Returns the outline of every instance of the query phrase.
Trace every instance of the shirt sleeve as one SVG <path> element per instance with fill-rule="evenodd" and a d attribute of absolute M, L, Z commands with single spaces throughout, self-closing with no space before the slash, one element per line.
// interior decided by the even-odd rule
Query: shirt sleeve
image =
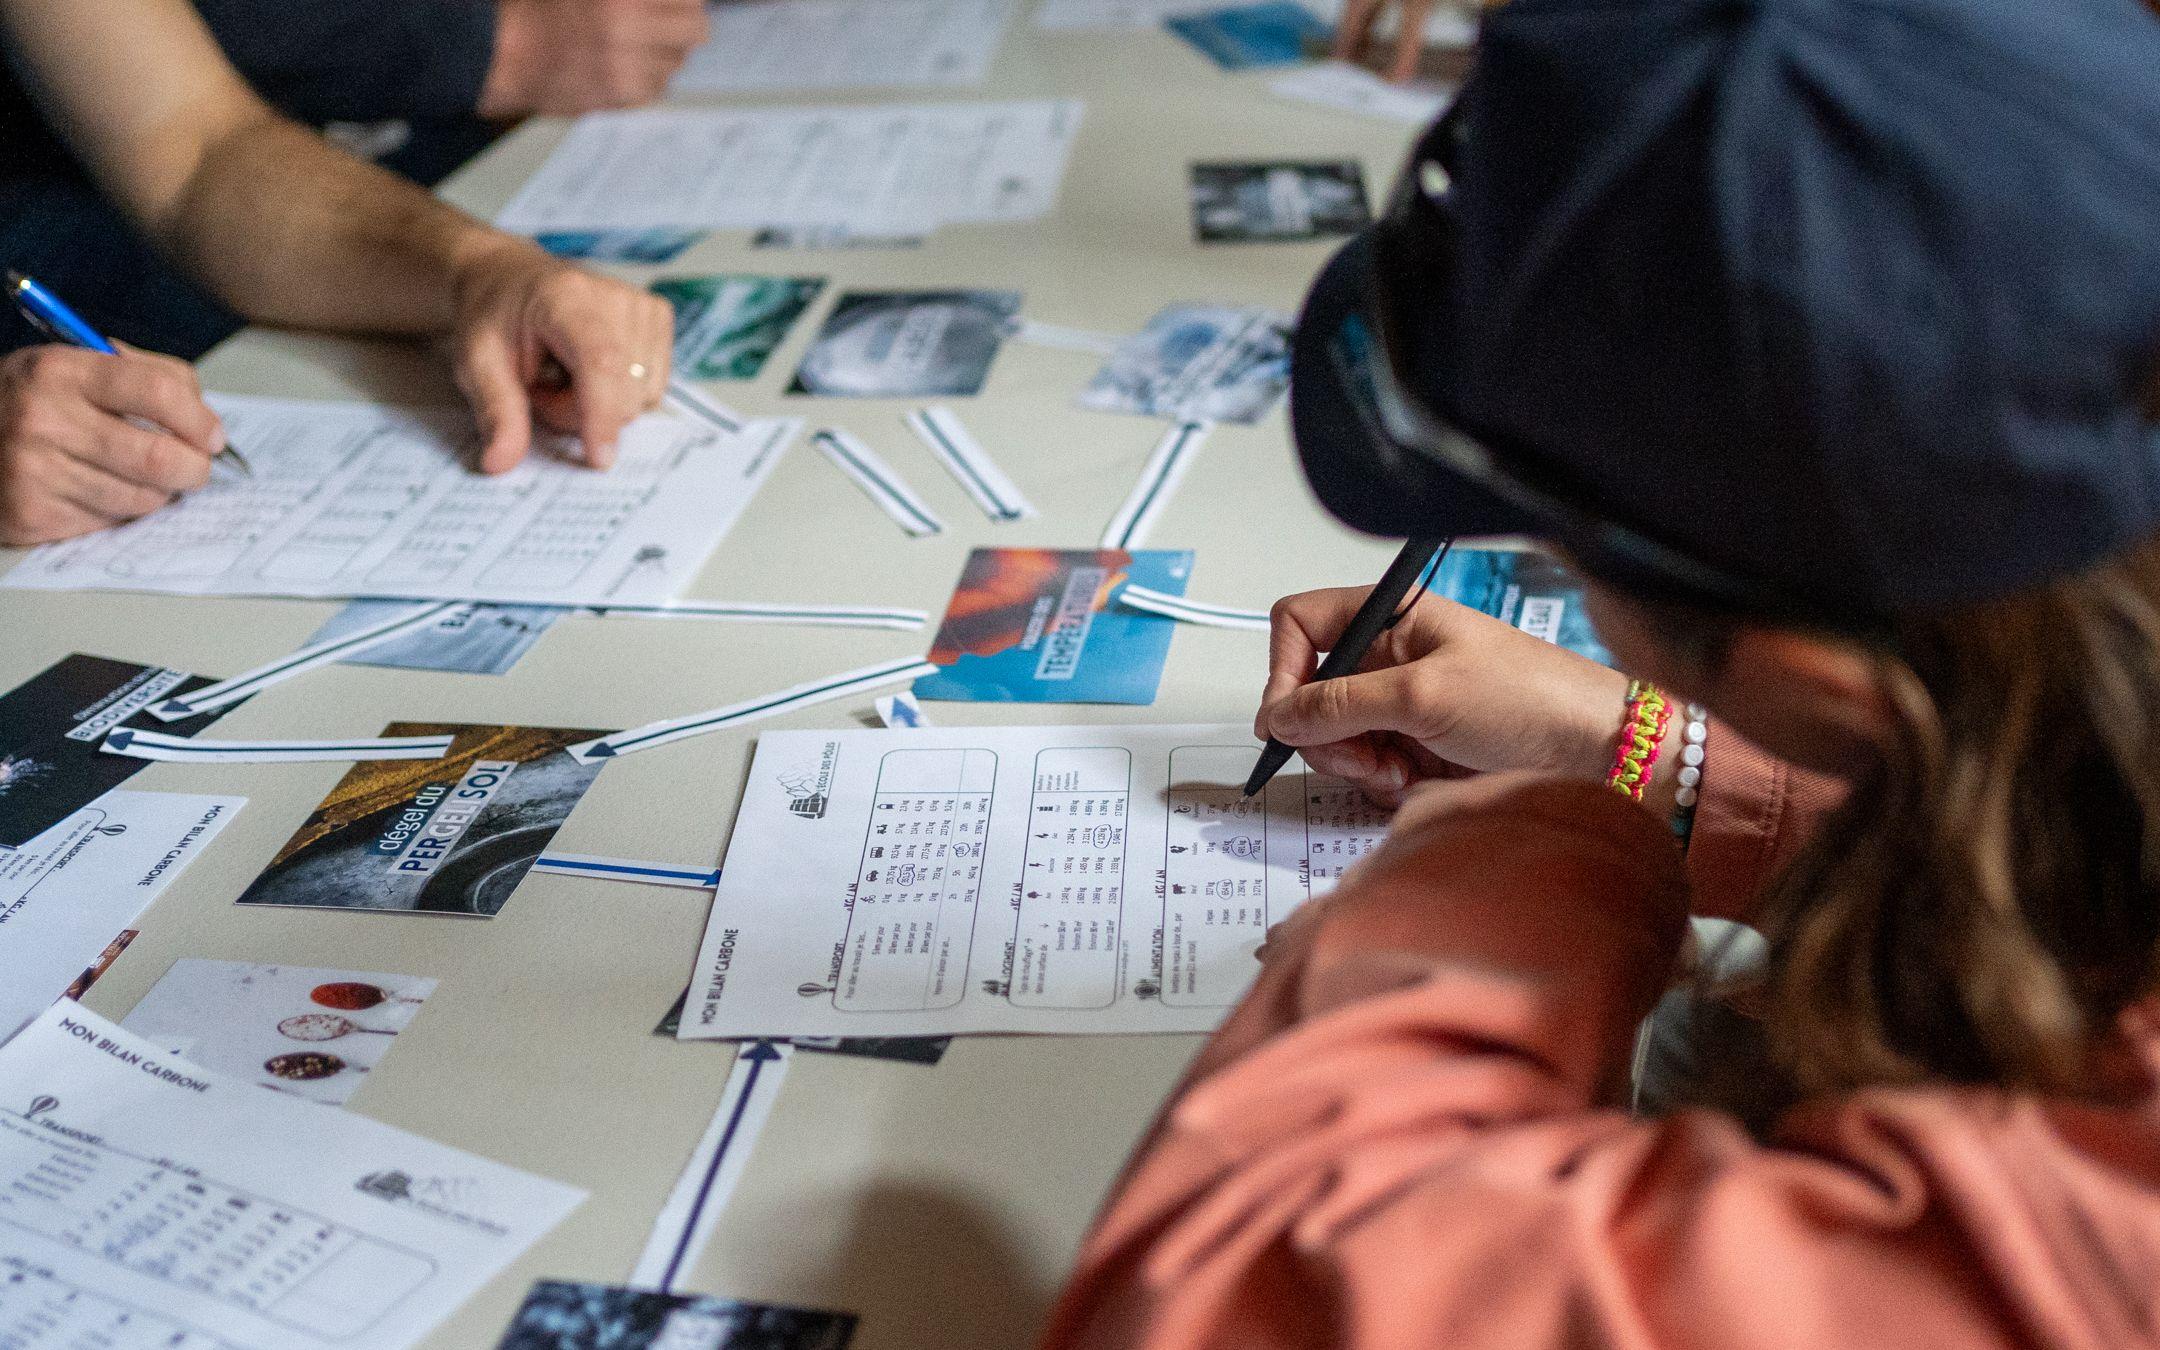
<path fill-rule="evenodd" d="M 1844 800 L 1845 787 L 1832 778 L 1804 770 L 1773 757 L 1721 723 L 1711 721 L 1705 746 L 1702 787 L 1687 855 L 1687 868 L 1696 914 L 1750 923 L 1763 888 L 1786 866 Z"/>
<path fill-rule="evenodd" d="M 198 0 L 197 8 L 237 69 L 273 106 L 303 122 L 443 119 L 473 115 L 494 54 L 495 0 Z"/>
<path fill-rule="evenodd" d="M 1945 1093 L 1911 1093 L 1827 1107 L 1793 1125 L 1782 1147 L 1757 1144 L 1728 1118 L 1699 1111 L 1643 1122 L 1614 1107 L 1634 1026 L 1664 978 L 1685 913 L 1676 853 L 1657 821 L 1598 789 L 1549 784 L 1490 795 L 1476 819 L 1395 843 L 1272 936 L 1260 980 L 1196 1064 L 1098 1219 L 1046 1334 L 1044 1350 L 1453 1350 L 1574 1345 L 1693 1348 L 1967 1346 L 2013 1343 L 2037 1335 L 2032 1300 L 2067 1307 L 2034 1258 L 2033 1212 L 2049 1206 L 2043 1144 L 2000 1147 L 1997 1135 L 2038 1113 L 2003 1101 L 1963 1110 Z M 2010 1185 L 1996 1161 L 2006 1153 L 2026 1160 L 2027 1175 Z"/>

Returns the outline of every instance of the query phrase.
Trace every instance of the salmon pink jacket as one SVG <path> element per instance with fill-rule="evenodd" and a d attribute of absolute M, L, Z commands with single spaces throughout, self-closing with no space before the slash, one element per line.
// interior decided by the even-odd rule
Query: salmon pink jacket
<path fill-rule="evenodd" d="M 1389 840 L 1330 897 L 1305 907 L 1271 937 L 1255 987 L 1197 1059 L 1098 1218 L 1044 1339 L 1047 1350 L 1457 1350 L 1612 1347 L 1634 1350 L 1929 1350 L 2021 1345 L 2081 1350 L 2160 1345 L 2160 1103 L 2101 1106 L 1950 1087 L 1870 1091 L 1794 1109 L 1762 1140 L 1721 1114 L 1692 1109 L 1649 1120 L 1621 1110 L 1634 1030 L 1666 984 L 1689 912 L 1739 918 L 1836 795 L 1714 727 L 1695 840 L 1684 865 L 1660 821 L 1598 786 L 1513 777 L 1471 780 L 1404 809 Z M 2132 1030 L 2136 1056 L 2151 1069 L 2160 1031 Z"/>

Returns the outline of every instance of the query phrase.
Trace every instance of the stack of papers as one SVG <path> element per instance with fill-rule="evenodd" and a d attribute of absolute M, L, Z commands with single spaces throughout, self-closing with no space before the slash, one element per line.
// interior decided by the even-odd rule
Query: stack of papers
<path fill-rule="evenodd" d="M 709 8 L 712 35 L 691 54 L 670 85 L 675 93 L 726 93 L 857 88 L 970 87 L 982 83 L 1011 11 L 1013 0 L 736 0 Z"/>
<path fill-rule="evenodd" d="M 1008 1032 L 1111 1033 L 1206 1031 L 1220 1022 L 1260 970 L 1255 954 L 1271 928 L 1377 846 L 1388 820 L 1353 788 L 1291 766 L 1251 800 L 1241 790 L 1260 750 L 1245 726 L 1123 726 L 769 732 L 760 738 L 680 1028 L 683 1039 L 779 1036 L 910 1036 Z"/>
<path fill-rule="evenodd" d="M 0 991 L 0 1043 L 62 996 L 110 944 L 187 869 L 246 803 L 243 797 L 148 792 L 111 790 L 19 848 L 0 853 Z M 140 761 L 119 761 L 139 768 Z"/>
<path fill-rule="evenodd" d="M 843 107 L 712 109 L 660 108 L 591 114 L 577 120 L 570 133 L 497 219 L 502 228 L 525 234 L 680 227 L 838 229 L 863 237 L 918 236 L 949 222 L 1019 221 L 1039 218 L 1053 207 L 1084 107 L 1075 100 Z"/>
<path fill-rule="evenodd" d="M 419 1339 L 572 1211 L 583 1193 L 340 1110 L 270 1092 L 179 1059 L 70 1002 L 49 1010 L 0 1051 L 0 1326 L 32 1338 L 10 1344 L 181 1347 L 185 1350 L 402 1350 Z"/>
<path fill-rule="evenodd" d="M 621 434 L 616 465 L 603 474 L 573 463 L 565 446 L 542 444 L 516 470 L 485 477 L 468 468 L 471 427 L 460 412 L 219 396 L 210 399 L 235 442 L 248 446 L 252 476 L 219 475 L 201 490 L 143 520 L 35 550 L 0 585 L 47 590 L 114 589 L 197 595 L 363 596 L 559 605 L 654 604 L 673 599 L 689 583 L 773 467 L 795 427 L 789 422 L 757 422 L 730 436 L 704 423 L 658 415 L 641 417 Z"/>

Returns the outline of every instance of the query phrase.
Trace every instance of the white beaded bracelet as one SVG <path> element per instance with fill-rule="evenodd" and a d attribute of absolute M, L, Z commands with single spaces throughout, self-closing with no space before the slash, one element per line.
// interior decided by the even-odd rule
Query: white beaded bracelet
<path fill-rule="evenodd" d="M 1674 811 L 1671 821 L 1671 828 L 1684 849 L 1691 837 L 1700 791 L 1707 736 L 1707 711 L 1699 704 L 1689 703 L 1684 706 Z"/>

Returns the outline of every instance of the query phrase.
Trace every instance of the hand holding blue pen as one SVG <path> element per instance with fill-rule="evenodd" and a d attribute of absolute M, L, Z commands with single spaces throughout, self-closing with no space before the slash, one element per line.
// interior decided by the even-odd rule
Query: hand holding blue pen
<path fill-rule="evenodd" d="M 85 322 L 52 292 L 29 277 L 11 270 L 6 274 L 7 294 L 31 323 L 57 340 L 76 347 L 108 355 L 120 354 L 114 345 Z M 235 447 L 228 443 L 218 452 L 217 459 L 231 464 L 244 474 L 251 474 L 251 467 Z"/>

